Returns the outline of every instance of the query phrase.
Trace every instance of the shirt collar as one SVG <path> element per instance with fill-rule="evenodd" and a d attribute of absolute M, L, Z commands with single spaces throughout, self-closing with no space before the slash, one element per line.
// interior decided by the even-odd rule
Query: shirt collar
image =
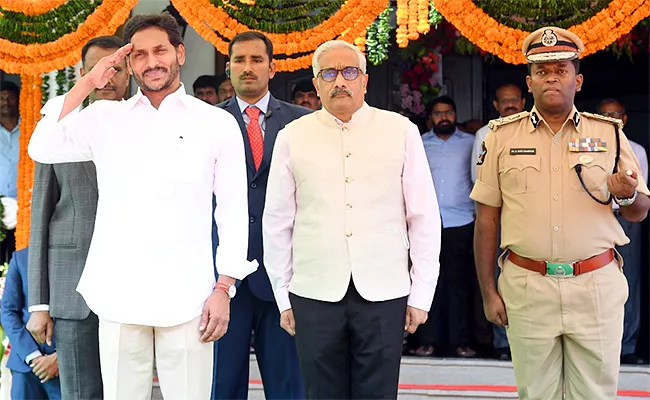
<path fill-rule="evenodd" d="M 175 99 L 180 101 L 186 106 L 191 106 L 183 83 L 181 83 L 179 88 L 174 92 L 168 95 L 163 101 L 164 102 L 168 101 L 168 99 Z M 133 108 L 137 104 L 141 103 L 147 105 L 151 105 L 149 100 L 142 92 L 139 87 L 136 94 L 127 100 L 127 108 Z"/>
<path fill-rule="evenodd" d="M 21 120 L 19 117 L 17 125 L 10 131 L 5 128 L 1 125 L 0 126 L 0 130 L 7 132 L 10 134 L 13 134 L 19 132 Z"/>
<path fill-rule="evenodd" d="M 425 138 L 431 138 L 440 140 L 444 140 L 434 133 L 433 128 L 427 132 L 422 136 Z M 460 131 L 457 127 L 450 137 L 449 140 L 457 138 L 459 138 L 466 132 Z"/>
<path fill-rule="evenodd" d="M 260 110 L 261 114 L 267 114 L 270 97 L 270 91 L 267 91 L 265 95 L 255 104 L 250 104 L 237 96 L 236 97 L 237 102 L 241 112 L 244 114 L 247 107 L 254 106 Z"/>
<path fill-rule="evenodd" d="M 537 129 L 542 122 L 548 126 L 548 125 L 534 105 L 529 116 L 528 122 L 529 132 L 531 133 Z M 577 130 L 580 124 L 582 118 L 580 114 L 574 105 L 566 120 L 562 126 L 566 125 L 569 120 L 576 130 Z"/>

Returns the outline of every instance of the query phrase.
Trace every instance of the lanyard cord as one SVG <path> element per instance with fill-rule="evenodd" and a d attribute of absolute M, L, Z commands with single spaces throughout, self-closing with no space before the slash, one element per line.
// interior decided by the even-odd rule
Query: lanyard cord
<path fill-rule="evenodd" d="M 610 192 L 607 201 L 600 200 L 587 188 L 585 184 L 581 174 L 582 170 L 582 164 L 575 165 L 575 170 L 580 183 L 583 188 L 592 199 L 598 203 L 604 205 L 609 205 L 612 201 L 612 196 Z M 618 172 L 618 165 L 620 157 L 620 135 L 618 125 L 615 125 L 616 139 L 616 150 L 615 161 L 613 169 L 612 176 Z"/>

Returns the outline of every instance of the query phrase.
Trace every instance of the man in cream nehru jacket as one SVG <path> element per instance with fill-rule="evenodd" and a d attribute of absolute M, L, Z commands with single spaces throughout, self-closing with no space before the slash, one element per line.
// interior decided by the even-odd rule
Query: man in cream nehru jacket
<path fill-rule="evenodd" d="M 403 116 L 371 107 L 364 102 L 368 79 L 365 58 L 357 48 L 343 41 L 329 41 L 318 47 L 313 58 L 314 83 L 324 108 L 292 122 L 278 133 L 271 164 L 263 223 L 265 262 L 281 315 L 281 326 L 295 337 L 307 399 L 367 398 L 380 399 L 396 398 L 404 330 L 412 332 L 427 319 L 438 279 L 441 225 L 436 195 L 420 135 L 416 126 Z M 409 254 L 413 264 L 409 271 Z"/>

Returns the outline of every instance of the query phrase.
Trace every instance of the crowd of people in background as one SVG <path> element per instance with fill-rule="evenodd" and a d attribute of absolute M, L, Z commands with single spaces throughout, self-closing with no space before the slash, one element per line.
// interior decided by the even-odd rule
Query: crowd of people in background
<path fill-rule="evenodd" d="M 492 357 L 506 362 L 513 358 L 505 327 L 484 310 L 474 252 L 478 204 L 472 197 L 488 198 L 489 189 L 476 190 L 476 182 L 491 179 L 481 173 L 489 133 L 514 120 L 538 128 L 536 109 L 529 115 L 519 82 L 500 85 L 492 103 L 500 118 L 486 126 L 478 119 L 459 123 L 457 105 L 451 96 L 439 96 L 428 109 L 428 131 L 421 132 L 403 116 L 371 107 L 364 101 L 367 81 L 365 58 L 355 47 L 342 42 L 327 42 L 314 55 L 314 78 L 295 82 L 288 102 L 275 98 L 268 87 L 275 73 L 272 42 L 260 33 L 244 32 L 231 40 L 226 74 L 197 77 L 190 96 L 180 82 L 179 73 L 185 54 L 178 27 L 171 16 L 135 16 L 126 26 L 124 43 L 117 37 L 96 37 L 82 51 L 82 78 L 66 96 L 49 100 L 29 148 L 36 162 L 29 248 L 14 253 L 13 231 L 1 245 L 2 261 L 12 259 L 2 303 L 2 322 L 11 344 L 12 398 L 149 398 L 155 356 L 163 394 L 171 399 L 194 398 L 230 399 L 247 397 L 250 350 L 256 353 L 267 398 L 391 398 L 396 395 L 400 356 Z M 627 364 L 645 363 L 635 353 L 640 323 L 641 228 L 624 217 L 625 202 L 610 207 L 631 243 L 615 248 L 624 257 L 629 293 L 625 306 L 620 362 Z M 0 195 L 15 198 L 19 142 L 18 85 L 3 81 L 0 87 Z M 623 127 L 628 119 L 623 102 L 607 97 L 593 111 Z M 206 268 L 184 270 L 185 292 L 169 297 L 180 275 L 161 253 Z M 648 157 L 642 145 L 628 142 L 639 163 L 640 192 L 648 178 Z M 151 225 L 126 228 L 113 217 L 115 211 Z M 128 249 L 125 262 L 111 258 L 124 241 L 141 245 Z M 129 77 L 133 75 L 140 89 L 136 95 L 126 100 Z M 137 136 L 146 130 L 143 121 L 155 122 L 158 136 Z M 492 274 L 497 281 L 505 261 L 494 258 Z M 114 277 L 106 277 L 102 269 L 124 263 Z M 228 134 L 217 137 L 204 131 L 216 124 Z M 114 289 L 126 285 L 131 288 L 116 302 Z M 156 202 L 124 199 L 125 187 L 131 194 Z M 179 206 L 182 216 L 159 221 Z M 150 118 L 158 111 L 169 113 L 163 122 Z M 161 153 L 143 156 L 153 143 Z M 571 123 L 578 129 L 580 117 L 576 110 Z M 580 40 L 570 36 L 577 57 Z M 357 177 L 363 177 L 366 186 L 356 187 Z M 212 238 L 204 235 L 212 222 Z M 173 189 L 162 184 L 172 177 Z M 520 374 L 518 386 L 528 385 Z M 535 150 L 521 146 L 522 154 Z"/>

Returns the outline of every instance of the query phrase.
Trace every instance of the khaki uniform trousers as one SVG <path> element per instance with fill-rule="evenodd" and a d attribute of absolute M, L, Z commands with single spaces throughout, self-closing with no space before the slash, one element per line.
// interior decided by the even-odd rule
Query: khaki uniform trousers
<path fill-rule="evenodd" d="M 210 398 L 213 374 L 213 343 L 200 343 L 199 323 L 200 316 L 184 324 L 170 327 L 156 327 L 116 323 L 100 318 L 99 323 L 99 340 L 101 368 L 105 400 L 151 400 L 154 364 L 154 354 L 161 391 L 165 400 L 205 400 Z"/>
<path fill-rule="evenodd" d="M 509 340 L 519 397 L 523 400 L 561 400 L 565 389 L 567 400 L 607 400 L 616 399 L 620 362 L 620 355 L 623 326 L 624 306 L 628 296 L 628 284 L 617 260 L 597 270 L 574 277 L 564 278 L 545 276 L 519 267 L 502 256 L 499 261 L 502 271 L 498 281 L 499 292 L 505 302 L 508 319 L 507 335 Z"/>

